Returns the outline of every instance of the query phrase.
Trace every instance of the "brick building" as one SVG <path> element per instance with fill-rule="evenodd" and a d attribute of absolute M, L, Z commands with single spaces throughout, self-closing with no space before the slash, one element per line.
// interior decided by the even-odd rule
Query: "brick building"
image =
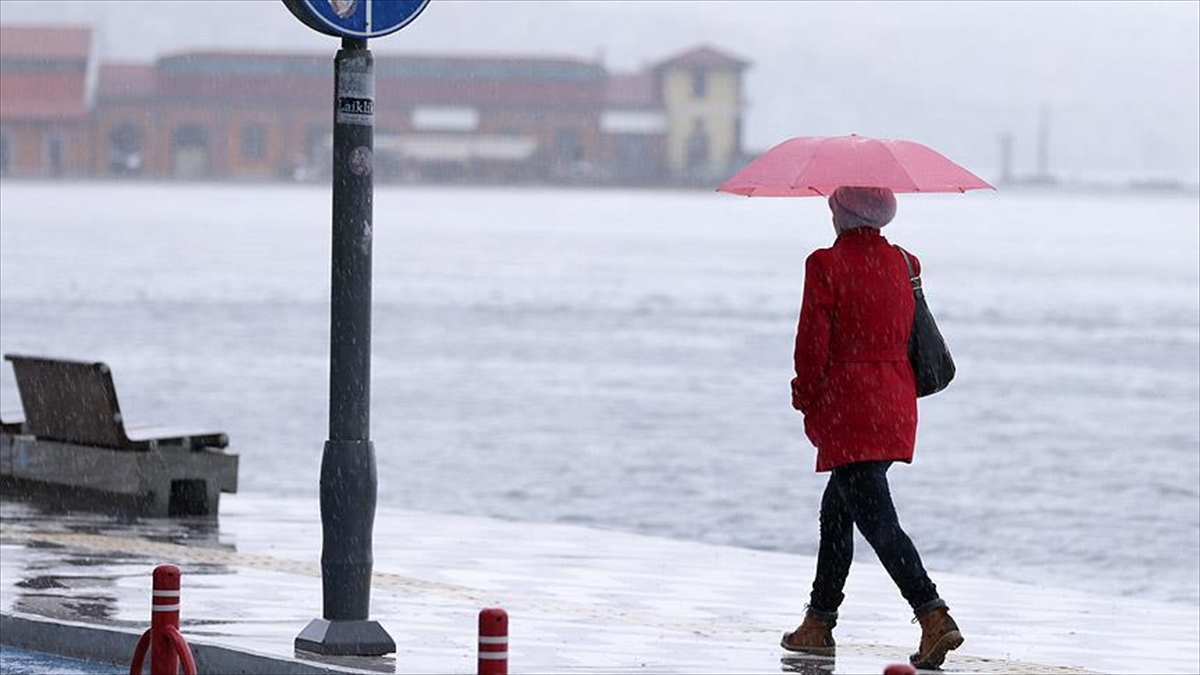
<path fill-rule="evenodd" d="M 566 182 L 657 184 L 706 178 L 730 171 L 741 157 L 742 73 L 748 64 L 708 48 L 698 48 L 661 62 L 641 73 L 611 74 L 601 64 L 572 58 L 543 58 L 376 55 L 376 175 L 381 181 Z M 302 179 L 327 175 L 331 140 L 333 55 L 214 52 L 194 52 L 161 57 L 152 64 L 96 63 L 88 29 L 5 28 L 0 73 L 0 132 L 5 142 L 4 172 L 9 175 L 135 176 L 186 179 Z"/>
<path fill-rule="evenodd" d="M 91 33 L 88 28 L 13 28 L 0 26 L 0 174 L 19 174 L 57 177 L 88 174 L 91 161 L 89 154 L 89 117 L 92 107 L 96 75 Z"/>

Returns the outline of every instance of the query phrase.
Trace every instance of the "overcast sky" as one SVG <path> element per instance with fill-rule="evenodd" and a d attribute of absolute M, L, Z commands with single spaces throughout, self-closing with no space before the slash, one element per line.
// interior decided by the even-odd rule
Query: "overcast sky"
<path fill-rule="evenodd" d="M 1015 133 L 1017 170 L 1033 169 L 1039 108 L 1048 106 L 1051 122 L 1051 168 L 1066 177 L 1112 172 L 1200 179 L 1200 2 L 995 2 L 989 3 L 751 2 L 616 0 L 589 2 L 432 0 L 424 14 L 402 32 L 371 43 L 380 52 L 558 55 L 602 60 L 611 70 L 632 70 L 697 44 L 708 44 L 754 63 L 747 75 L 746 143 L 751 150 L 760 150 L 791 136 L 851 133 L 920 140 L 983 173 L 998 165 L 998 134 Z M 151 61 L 155 56 L 198 48 L 334 51 L 337 40 L 313 32 L 294 19 L 278 0 L 127 0 L 123 2 L 0 0 L 0 23 L 88 23 L 99 29 L 102 55 L 106 60 Z"/>

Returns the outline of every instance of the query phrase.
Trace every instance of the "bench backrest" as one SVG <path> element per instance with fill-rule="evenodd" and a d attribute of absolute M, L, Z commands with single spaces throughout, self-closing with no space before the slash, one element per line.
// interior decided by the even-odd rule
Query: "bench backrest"
<path fill-rule="evenodd" d="M 0 433 L 14 435 L 22 433 L 24 419 L 21 413 L 0 410 Z"/>
<path fill-rule="evenodd" d="M 11 361 L 25 417 L 24 432 L 44 439 L 114 448 L 123 448 L 129 445 L 124 430 L 110 369 L 105 364 L 12 355 L 5 355 L 5 360 Z"/>

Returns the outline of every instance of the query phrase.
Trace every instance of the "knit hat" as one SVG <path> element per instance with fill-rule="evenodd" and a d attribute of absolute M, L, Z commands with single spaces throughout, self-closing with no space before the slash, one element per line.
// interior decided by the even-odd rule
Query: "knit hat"
<path fill-rule="evenodd" d="M 829 205 L 833 215 L 833 221 L 840 231 L 862 227 L 881 228 L 894 219 L 897 203 L 894 194 L 887 188 L 842 186 L 836 189 L 829 198 Z"/>

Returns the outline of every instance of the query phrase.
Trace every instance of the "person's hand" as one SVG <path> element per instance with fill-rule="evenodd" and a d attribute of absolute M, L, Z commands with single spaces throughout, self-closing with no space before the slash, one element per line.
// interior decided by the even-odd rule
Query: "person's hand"
<path fill-rule="evenodd" d="M 799 386 L 799 378 L 792 378 L 791 385 L 792 405 L 795 410 L 804 413 L 805 403 L 802 398 Z"/>

